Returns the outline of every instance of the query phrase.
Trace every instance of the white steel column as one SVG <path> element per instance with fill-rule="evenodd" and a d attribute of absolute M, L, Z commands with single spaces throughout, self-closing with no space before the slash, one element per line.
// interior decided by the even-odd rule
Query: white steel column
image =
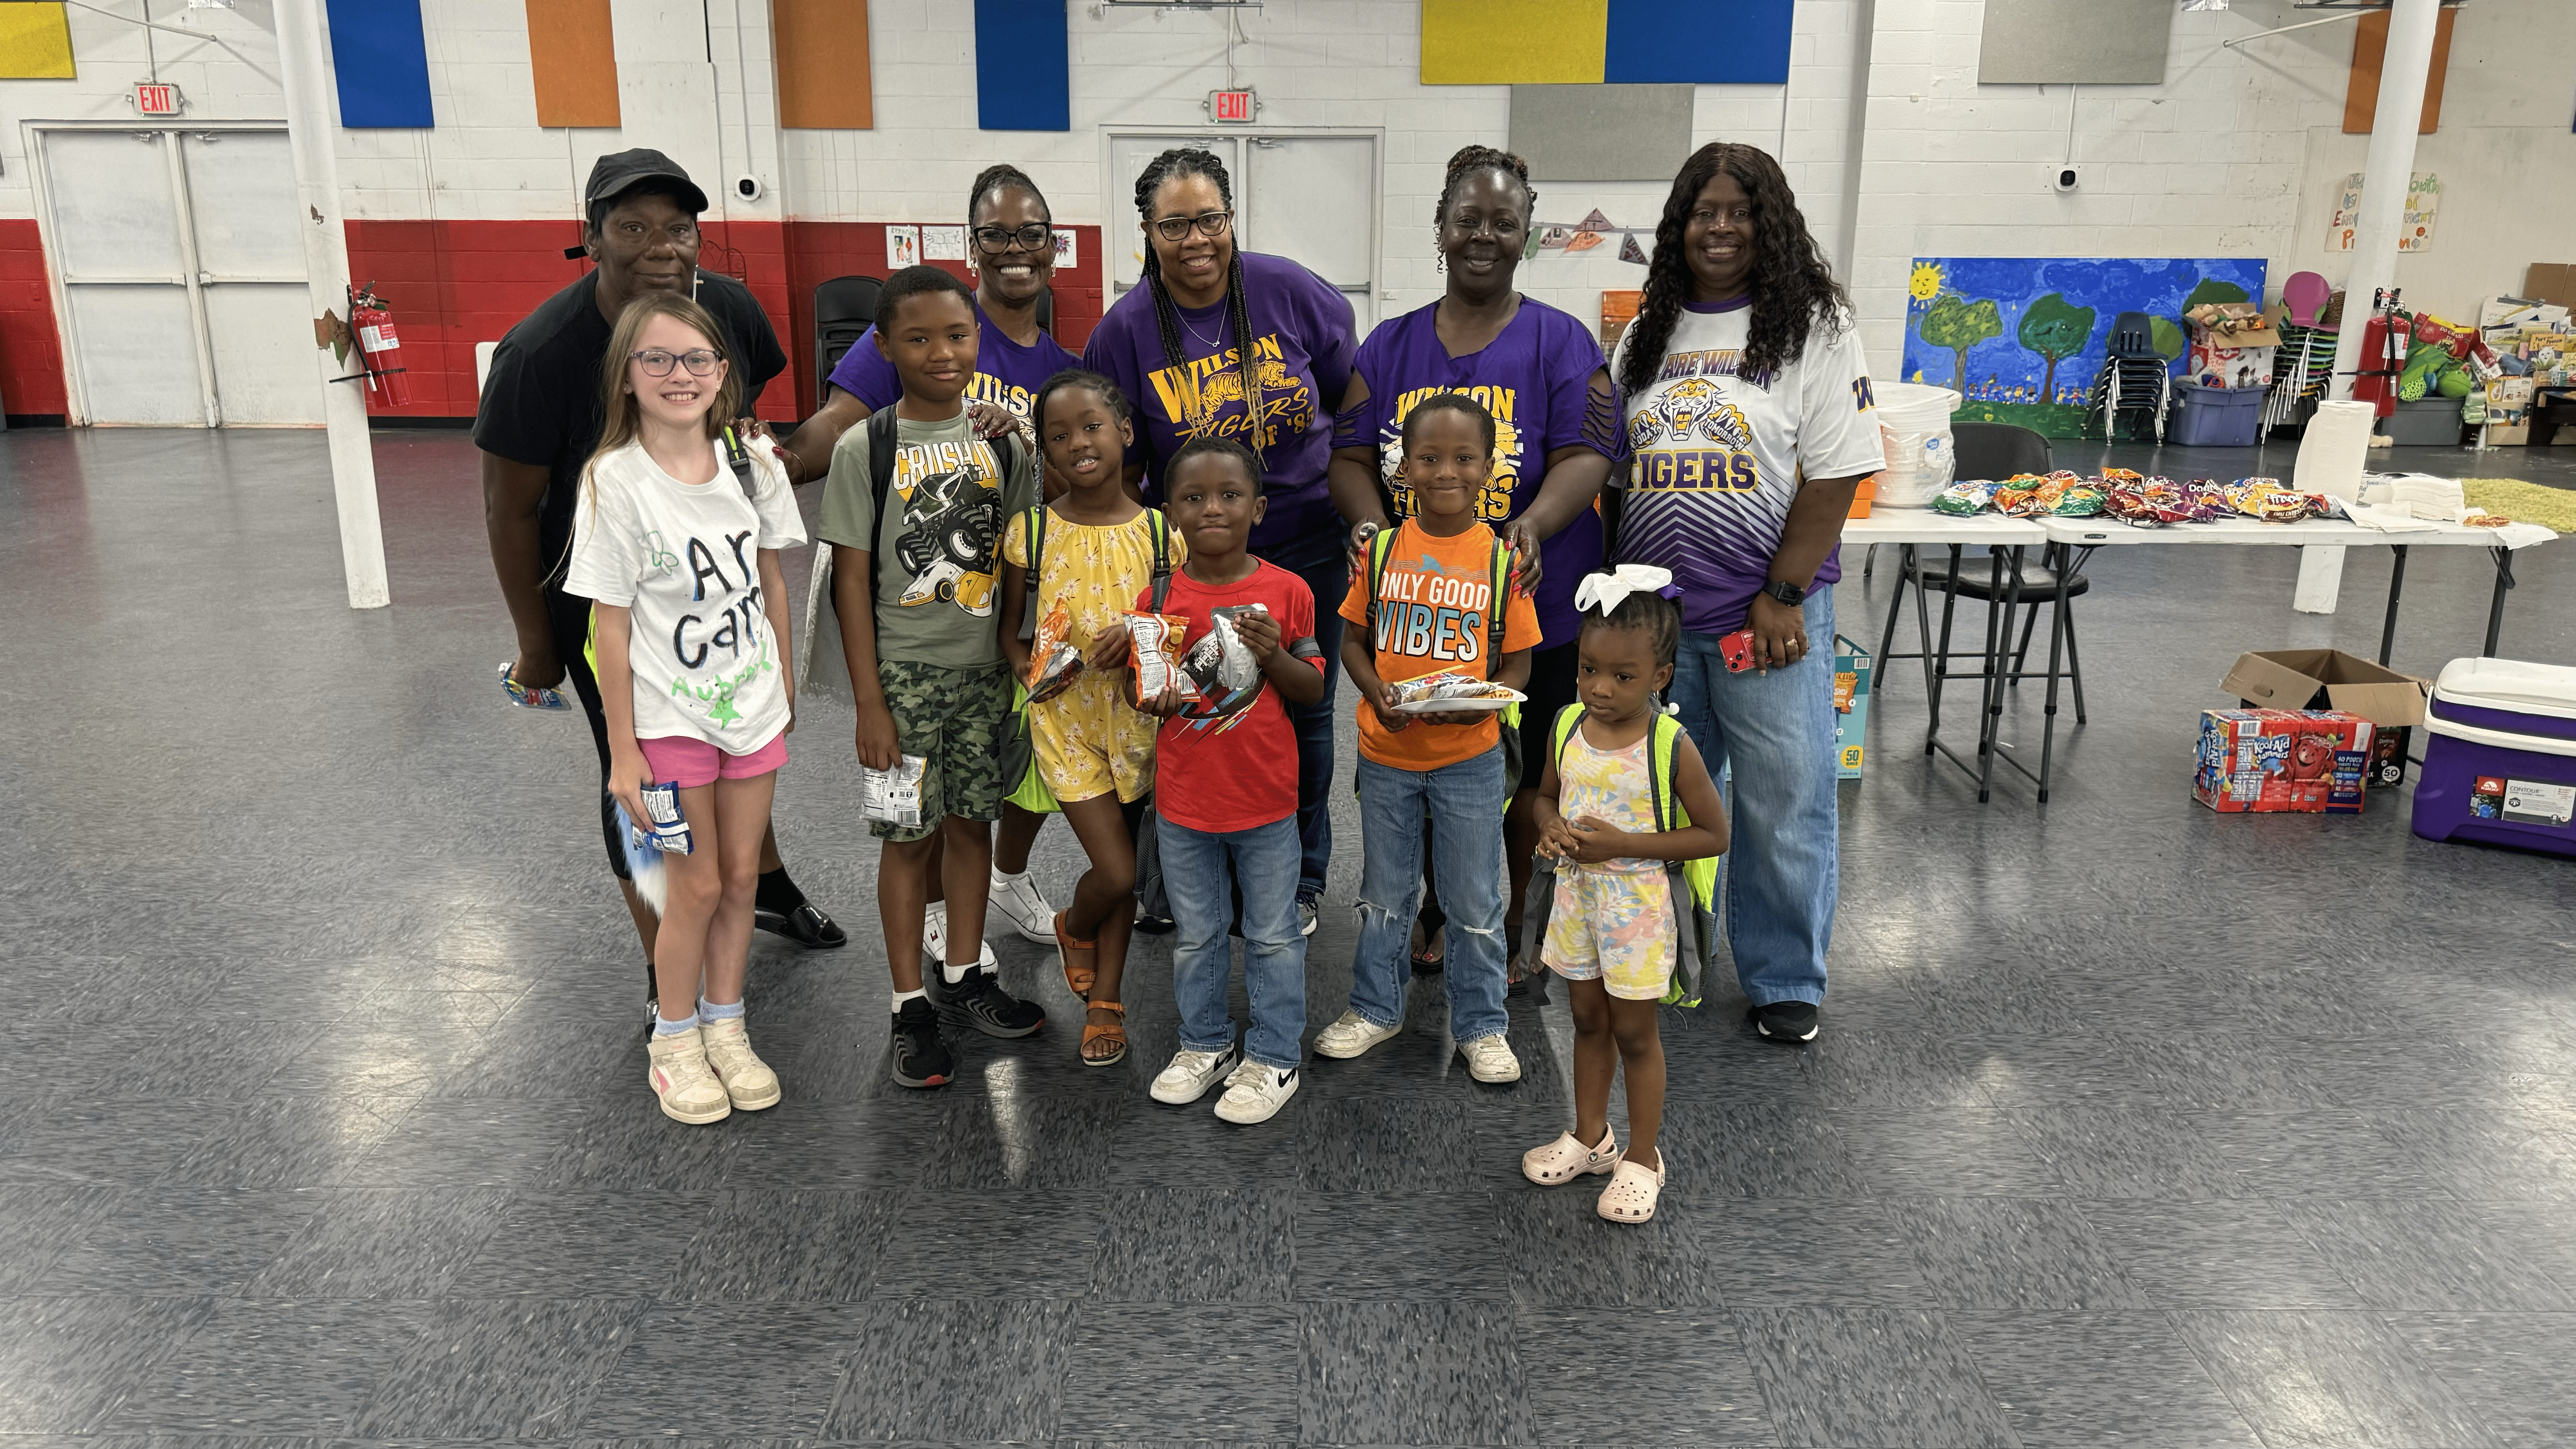
<path fill-rule="evenodd" d="M 2393 0 L 2366 164 L 2364 189 L 2345 286 L 2345 300 L 2328 397 L 2340 400 L 2352 397 L 2353 375 L 2359 365 L 2373 291 L 2393 284 L 2404 207 L 2407 200 L 2437 24 L 2439 0 Z M 2312 613 L 2334 613 L 2344 549 L 2304 547 L 2294 607 Z"/>
<path fill-rule="evenodd" d="M 334 149 L 336 120 L 326 80 L 324 28 L 319 0 L 274 0 L 292 160 L 297 179 L 311 311 L 318 320 L 327 310 L 346 321 L 349 268 Z M 382 608 L 391 604 L 368 425 L 365 385 L 361 382 L 330 383 L 326 379 L 361 370 L 355 341 L 344 364 L 326 347 L 315 349 L 317 384 L 322 386 L 347 589 L 351 608 Z"/>

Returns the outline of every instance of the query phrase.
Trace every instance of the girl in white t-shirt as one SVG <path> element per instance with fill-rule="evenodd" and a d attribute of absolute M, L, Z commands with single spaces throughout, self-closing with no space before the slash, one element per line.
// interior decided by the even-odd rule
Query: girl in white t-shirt
<path fill-rule="evenodd" d="M 733 467 L 716 443 L 741 398 L 716 322 L 689 297 L 651 292 L 631 303 L 618 321 L 606 358 L 603 437 L 584 474 L 565 591 L 594 601 L 594 652 L 610 743 L 609 789 L 633 821 L 648 820 L 639 791 L 650 782 L 674 783 L 692 841 L 689 854 L 666 856 L 667 890 L 654 951 L 659 1011 L 649 1050 L 649 1082 L 667 1116 L 702 1124 L 776 1104 L 782 1093 L 776 1076 L 751 1049 L 743 1016 L 743 993 L 759 859 L 792 710 L 787 607 L 776 551 L 807 540 L 783 469 L 766 437 L 749 440 L 747 461 Z M 694 1002 L 695 1009 L 674 1020 L 673 1007 Z"/>

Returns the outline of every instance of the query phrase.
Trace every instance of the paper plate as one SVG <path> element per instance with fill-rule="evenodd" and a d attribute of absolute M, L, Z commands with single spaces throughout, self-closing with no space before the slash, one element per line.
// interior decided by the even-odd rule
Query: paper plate
<path fill-rule="evenodd" d="M 1514 691 L 1507 697 L 1451 699 L 1430 699 L 1396 705 L 1394 710 L 1399 713 L 1423 714 L 1489 712 L 1499 712 L 1512 704 L 1526 701 L 1527 695 Z"/>

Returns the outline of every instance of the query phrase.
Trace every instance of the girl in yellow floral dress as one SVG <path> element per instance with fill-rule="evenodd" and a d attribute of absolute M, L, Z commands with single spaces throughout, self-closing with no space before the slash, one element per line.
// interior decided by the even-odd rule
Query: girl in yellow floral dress
<path fill-rule="evenodd" d="M 1009 520 L 1003 541 L 1002 643 L 1023 680 L 1029 675 L 1029 641 L 1021 638 L 1023 617 L 1043 618 L 1061 602 L 1071 619 L 1067 642 L 1084 655 L 1088 666 L 1062 694 L 1029 704 L 1026 718 L 1037 767 L 1091 861 L 1070 904 L 1054 919 L 1059 956 L 1069 989 L 1088 1005 L 1080 1050 L 1086 1065 L 1109 1066 L 1126 1056 L 1121 980 L 1135 913 L 1135 832 L 1152 786 L 1156 719 L 1136 709 L 1124 690 L 1129 638 L 1124 622 L 1160 567 L 1177 570 L 1186 548 L 1159 512 L 1140 505 L 1123 484 L 1124 455 L 1132 435 L 1129 402 L 1113 382 L 1094 373 L 1068 368 L 1043 385 L 1031 411 L 1050 468 L 1072 485 L 1061 498 Z M 1033 553 L 1038 575 L 1033 596 L 1027 587 Z"/>
<path fill-rule="evenodd" d="M 1574 1026 L 1575 1129 L 1523 1155 L 1524 1176 L 1546 1187 L 1589 1174 L 1613 1174 L 1596 1205 L 1599 1216 L 1619 1223 L 1651 1220 L 1666 1173 L 1657 1143 L 1666 1078 L 1656 1016 L 1677 962 L 1676 915 L 1664 863 L 1711 858 L 1725 849 L 1728 828 L 1717 788 L 1689 737 L 1662 713 L 1657 695 L 1672 681 L 1679 612 L 1659 591 L 1672 577 L 1664 569 L 1626 564 L 1613 573 L 1589 575 L 1579 586 L 1576 697 L 1549 734 L 1557 745 L 1538 783 L 1539 853 L 1561 859 L 1541 960 L 1567 982 Z M 1623 1153 L 1607 1118 L 1613 1074 L 1624 1065 L 1631 1140 Z M 1658 790 L 1670 791 L 1659 813 Z M 1659 818 L 1679 827 L 1659 831 Z"/>

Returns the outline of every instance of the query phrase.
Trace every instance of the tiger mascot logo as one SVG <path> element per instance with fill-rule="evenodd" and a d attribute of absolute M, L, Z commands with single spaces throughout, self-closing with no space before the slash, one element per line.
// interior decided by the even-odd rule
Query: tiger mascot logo
<path fill-rule="evenodd" d="M 1241 403 L 1246 400 L 1242 373 L 1235 369 L 1227 369 L 1207 377 L 1197 393 L 1196 419 L 1202 422 L 1213 417 L 1227 403 Z"/>
<path fill-rule="evenodd" d="M 1644 449 L 1668 435 L 1675 442 L 1687 442 L 1695 431 L 1706 439 L 1727 448 L 1750 449 L 1754 443 L 1739 408 L 1723 400 L 1716 384 L 1705 378 L 1690 378 L 1671 386 L 1639 413 L 1632 428 L 1632 445 Z"/>

